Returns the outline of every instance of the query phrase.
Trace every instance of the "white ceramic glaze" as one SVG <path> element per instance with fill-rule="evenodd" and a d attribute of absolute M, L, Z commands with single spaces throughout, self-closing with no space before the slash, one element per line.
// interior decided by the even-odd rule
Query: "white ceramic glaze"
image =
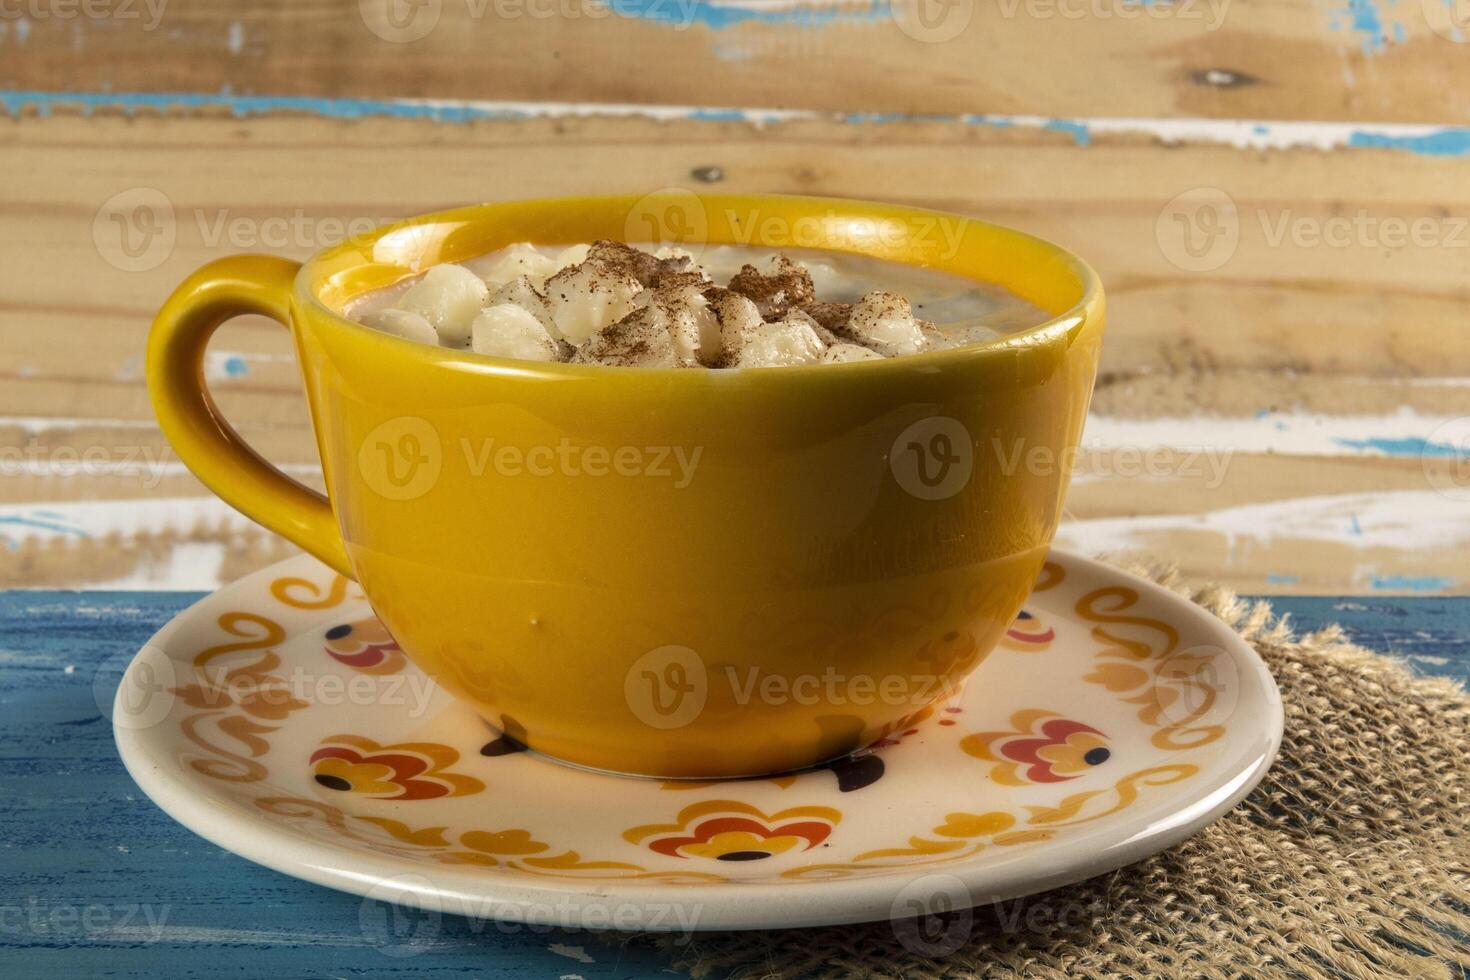
<path fill-rule="evenodd" d="M 113 720 L 121 756 L 139 785 L 170 815 L 217 845 L 287 874 L 346 891 L 456 914 L 568 926 L 660 930 L 772 928 L 866 921 L 914 914 L 936 892 L 973 905 L 1028 894 L 1113 870 L 1179 842 L 1232 808 L 1261 780 L 1281 744 L 1282 713 L 1275 684 L 1257 655 L 1217 619 L 1173 593 L 1098 563 L 1054 551 L 1020 620 L 965 685 L 909 728 L 839 765 L 771 778 L 705 783 L 633 779 L 576 770 L 524 751 L 432 685 L 396 648 L 355 586 L 309 557 L 294 558 L 229 585 L 185 611 L 158 633 L 128 669 Z"/>

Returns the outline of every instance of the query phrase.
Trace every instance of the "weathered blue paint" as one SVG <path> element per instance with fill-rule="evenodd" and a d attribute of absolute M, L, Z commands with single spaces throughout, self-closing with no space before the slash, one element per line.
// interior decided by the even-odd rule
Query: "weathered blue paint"
<path fill-rule="evenodd" d="M 18 527 L 27 527 L 82 538 L 90 537 L 84 529 L 63 523 L 65 518 L 48 511 L 33 511 L 27 515 L 0 515 L 0 526 L 6 525 Z M 0 540 L 13 544 L 14 538 L 0 530 Z"/>
<path fill-rule="evenodd" d="M 1428 156 L 1462 157 L 1470 154 L 1470 127 L 1446 127 L 1422 134 L 1391 134 L 1359 130 L 1350 135 L 1348 145 L 1355 148 L 1383 148 L 1401 150 Z"/>
<path fill-rule="evenodd" d="M 77 108 L 87 115 L 99 109 L 113 109 L 129 114 L 153 112 L 163 114 L 184 109 L 225 109 L 240 117 L 281 113 L 301 113 L 339 119 L 359 119 L 373 117 L 459 123 L 496 119 L 524 119 L 530 114 L 518 109 L 482 103 L 452 101 L 440 102 L 418 102 L 405 100 L 265 95 L 239 95 L 230 93 L 70 92 L 0 91 L 0 103 L 11 116 L 18 116 L 27 109 L 33 109 L 42 115 L 49 115 L 57 108 Z"/>
<path fill-rule="evenodd" d="M 870 0 L 866 3 L 837 0 L 818 6 L 801 3 L 768 7 L 720 4 L 713 4 L 706 0 L 609 0 L 608 6 L 614 12 L 625 17 L 649 20 L 679 29 L 687 28 L 696 23 L 716 31 L 752 22 L 802 28 L 817 28 L 840 22 L 859 22 L 885 19 L 891 15 L 891 4 L 886 0 Z"/>
<path fill-rule="evenodd" d="M 1044 129 L 1070 134 L 1078 146 L 1088 146 L 1091 141 L 1091 133 L 1087 123 L 1071 120 L 1052 119 L 1043 124 Z"/>
<path fill-rule="evenodd" d="M 30 527 L 79 536 L 86 537 L 86 532 L 78 528 L 59 523 L 57 519 L 64 519 L 52 512 L 46 511 L 34 511 L 30 516 L 20 515 L 8 515 L 0 516 L 0 524 Z"/>
<path fill-rule="evenodd" d="M 1267 583 L 1274 585 L 1287 585 L 1299 583 L 1300 579 L 1299 576 L 1288 574 L 1271 573 L 1267 575 Z"/>
<path fill-rule="evenodd" d="M 852 112 L 845 113 L 840 117 L 842 122 L 857 125 L 875 125 L 908 121 L 910 117 L 908 113 L 896 112 Z"/>
<path fill-rule="evenodd" d="M 269 95 L 241 95 L 226 91 L 215 93 L 116 92 L 55 92 L 29 90 L 0 92 L 0 107 L 13 118 L 32 111 L 45 118 L 59 109 L 79 110 L 87 116 L 102 109 L 132 115 L 206 109 L 227 111 L 240 118 L 278 113 L 311 115 L 346 120 L 381 118 L 460 124 L 491 120 L 523 120 L 557 113 L 560 107 L 542 109 L 530 103 L 503 103 L 467 100 L 410 100 Z M 863 112 L 840 114 L 727 107 L 679 107 L 649 106 L 648 111 L 664 119 L 671 115 L 699 121 L 767 123 L 787 119 L 829 119 L 855 124 L 934 122 L 997 128 L 1030 127 L 1065 133 L 1080 146 L 1091 145 L 1096 127 L 1086 120 L 974 114 Z M 1398 128 L 1388 132 L 1363 129 L 1342 133 L 1340 145 L 1351 148 L 1396 150 L 1431 156 L 1470 157 L 1470 127 Z M 1152 132 L 1148 120 L 1139 120 L 1133 129 L 1109 125 L 1107 132 Z M 1270 136 L 1275 124 L 1262 122 L 1251 127 L 1258 136 Z M 1211 143 L 1211 137 L 1190 136 L 1188 142 Z M 595 114 L 599 106 L 590 103 L 576 108 Z M 637 111 L 635 107 L 620 107 L 618 112 Z"/>
<path fill-rule="evenodd" d="M 1300 635 L 1334 623 L 1340 624 L 1352 642 L 1379 652 L 1394 652 L 1404 657 L 1418 672 L 1458 680 L 1462 685 L 1470 683 L 1470 597 L 1341 597 L 1277 596 L 1270 599 L 1277 612 L 1289 614 L 1292 625 Z"/>
<path fill-rule="evenodd" d="M 1369 55 L 1382 52 L 1385 47 L 1385 36 L 1382 20 L 1374 0 L 1348 0 L 1349 27 L 1360 36 L 1364 53 Z"/>
<path fill-rule="evenodd" d="M 700 121 L 727 122 L 743 122 L 749 118 L 745 112 L 738 109 L 702 108 L 691 110 L 688 114 L 687 118 Z"/>
<path fill-rule="evenodd" d="M 590 980 L 679 976 L 668 971 L 668 958 L 644 946 L 620 950 L 586 933 L 514 926 L 386 908 L 265 870 L 204 841 L 167 817 L 144 796 L 123 769 L 99 703 L 108 705 L 124 667 L 149 635 L 199 596 L 186 593 L 100 593 L 0 592 L 0 978 L 323 977 L 554 979 L 575 975 Z M 582 963 L 576 946 L 595 962 Z"/>
<path fill-rule="evenodd" d="M 1457 584 L 1455 579 L 1444 576 L 1419 576 L 1389 575 L 1381 576 L 1375 574 L 1370 577 L 1370 585 L 1374 590 L 1389 591 L 1441 592 Z"/>
<path fill-rule="evenodd" d="M 1465 449 L 1446 443 L 1432 442 L 1420 437 L 1384 438 L 1383 437 L 1359 439 L 1336 437 L 1332 442 L 1345 448 L 1374 451 L 1387 456 L 1410 457 L 1432 457 L 1455 458 L 1466 455 Z"/>

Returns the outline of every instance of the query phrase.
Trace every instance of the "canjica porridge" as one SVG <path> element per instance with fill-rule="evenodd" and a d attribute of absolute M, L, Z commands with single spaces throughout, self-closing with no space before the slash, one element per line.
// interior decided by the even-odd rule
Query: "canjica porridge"
<path fill-rule="evenodd" d="M 410 340 L 504 358 L 632 367 L 732 369 L 876 360 L 983 343 L 1046 321 L 1049 314 L 994 284 L 864 256 L 809 250 L 770 251 L 748 246 L 719 245 L 705 248 L 698 261 L 682 249 L 601 241 L 559 248 L 518 243 L 462 264 L 439 264 L 415 280 L 362 297 L 346 313 L 365 325 Z"/>

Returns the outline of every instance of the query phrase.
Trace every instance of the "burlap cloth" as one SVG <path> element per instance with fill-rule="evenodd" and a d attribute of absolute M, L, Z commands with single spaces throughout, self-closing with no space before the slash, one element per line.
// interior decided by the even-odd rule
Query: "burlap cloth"
<path fill-rule="evenodd" d="M 1284 747 L 1270 774 L 1244 803 L 1191 840 L 1138 864 L 1081 884 L 969 913 L 968 940 L 948 956 L 924 956 L 911 951 L 913 933 L 885 922 L 830 928 L 651 937 L 623 940 L 656 943 L 671 955 L 674 967 L 700 977 L 808 977 L 927 978 L 1010 977 L 1464 977 L 1470 974 L 1470 797 L 1470 697 L 1452 681 L 1419 677 L 1399 662 L 1348 643 L 1336 625 L 1300 638 L 1263 603 L 1248 604 L 1223 588 L 1187 589 L 1173 573 L 1130 567 L 1202 605 L 1238 631 L 1265 659 L 1281 688 L 1286 720 Z"/>

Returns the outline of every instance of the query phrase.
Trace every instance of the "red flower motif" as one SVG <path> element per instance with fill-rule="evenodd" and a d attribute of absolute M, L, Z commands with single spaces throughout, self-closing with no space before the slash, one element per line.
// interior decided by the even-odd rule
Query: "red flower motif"
<path fill-rule="evenodd" d="M 674 857 L 712 859 L 730 862 L 766 859 L 782 853 L 808 850 L 826 840 L 841 817 L 833 808 L 814 806 L 790 808 L 768 815 L 748 804 L 729 800 L 712 800 L 691 805 L 680 812 L 677 823 L 636 827 L 625 832 L 623 837 L 633 843 L 643 843 L 654 852 Z"/>
<path fill-rule="evenodd" d="M 1048 648 L 1055 638 L 1055 630 L 1037 615 L 1022 609 L 1002 639 L 1000 644 L 1005 648 L 1022 652 L 1039 652 Z"/>
<path fill-rule="evenodd" d="M 336 626 L 326 632 L 325 652 L 336 661 L 365 673 L 374 674 L 391 674 L 401 670 L 406 664 L 405 654 L 383 624 L 373 616 L 365 619 Z"/>
<path fill-rule="evenodd" d="M 1008 785 L 1023 785 L 1027 783 L 1055 783 L 1074 779 L 1089 769 L 1107 762 L 1112 757 L 1106 736 L 1094 727 L 1044 711 L 1031 709 L 1021 711 L 1012 716 L 1013 731 L 975 733 L 962 740 L 961 748 L 972 756 L 997 763 L 989 774 L 994 781 Z"/>
<path fill-rule="evenodd" d="M 450 747 L 431 743 L 410 743 L 383 745 L 361 736 L 337 735 L 328 740 L 309 757 L 315 782 L 322 787 L 339 792 L 350 792 L 381 799 L 418 800 L 475 794 L 485 789 L 479 779 L 446 771 L 459 757 L 458 752 Z"/>

